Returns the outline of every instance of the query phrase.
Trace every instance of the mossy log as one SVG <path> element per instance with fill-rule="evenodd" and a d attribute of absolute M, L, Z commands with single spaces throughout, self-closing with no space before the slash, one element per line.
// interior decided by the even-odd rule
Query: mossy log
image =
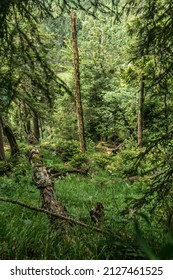
<path fill-rule="evenodd" d="M 38 149 L 34 148 L 30 150 L 28 154 L 29 160 L 31 164 L 34 169 L 33 178 L 33 180 L 40 192 L 42 207 L 44 209 L 55 214 L 66 216 L 69 216 L 65 207 L 60 201 L 57 197 L 52 178 L 48 168 L 44 166 L 43 161 L 43 157 L 40 153 Z M 51 222 L 56 223 L 61 221 L 57 218 L 52 219 L 52 217 L 49 217 L 51 221 Z"/>

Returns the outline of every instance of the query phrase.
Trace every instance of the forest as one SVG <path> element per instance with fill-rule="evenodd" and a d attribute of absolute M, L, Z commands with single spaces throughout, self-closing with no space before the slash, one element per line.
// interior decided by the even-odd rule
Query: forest
<path fill-rule="evenodd" d="M 173 154 L 173 91 L 172 87 L 173 77 L 173 4 L 171 0 L 34 0 L 0 0 L 0 177 L 0 260 L 83 260 L 144 260 L 173 259 Z"/>

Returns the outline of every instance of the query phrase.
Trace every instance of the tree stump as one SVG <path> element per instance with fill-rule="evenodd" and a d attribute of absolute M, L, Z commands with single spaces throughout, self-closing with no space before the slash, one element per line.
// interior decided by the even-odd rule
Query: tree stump
<path fill-rule="evenodd" d="M 33 180 L 35 184 L 39 190 L 42 204 L 42 208 L 56 214 L 59 214 L 65 216 L 69 216 L 65 207 L 60 201 L 57 197 L 56 194 L 53 181 L 51 177 L 51 175 L 48 168 L 43 165 L 43 157 L 40 153 L 38 149 L 34 148 L 29 151 L 28 155 L 30 163 L 34 169 Z M 61 220 L 61 221 L 57 218 L 48 217 L 50 218 L 51 223 L 63 223 L 65 222 Z"/>

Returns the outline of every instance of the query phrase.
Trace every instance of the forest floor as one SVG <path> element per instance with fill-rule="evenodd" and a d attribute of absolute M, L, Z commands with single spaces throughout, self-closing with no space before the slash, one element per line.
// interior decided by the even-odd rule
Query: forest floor
<path fill-rule="evenodd" d="M 145 212 L 136 217 L 132 213 L 126 216 L 121 214 L 132 199 L 140 198 L 147 188 L 147 179 L 144 177 L 142 181 L 137 178 L 133 182 L 127 178 L 123 177 L 121 173 L 115 171 L 111 164 L 113 162 L 117 166 L 120 164 L 116 162 L 117 158 L 114 154 L 109 155 L 100 151 L 88 154 L 87 157 L 83 157 L 75 155 L 69 160 L 62 160 L 58 155 L 53 146 L 48 148 L 45 144 L 40 150 L 44 156 L 44 164 L 50 168 L 54 173 L 58 170 L 61 175 L 54 179 L 54 183 L 56 192 L 58 198 L 66 208 L 70 216 L 75 219 L 90 226 L 89 228 L 84 228 L 78 225 L 71 227 L 67 234 L 63 233 L 60 228 L 55 230 L 51 228 L 47 216 L 21 207 L 17 205 L 0 202 L 0 258 L 3 259 L 147 259 L 157 259 L 161 253 L 160 246 L 164 248 L 168 235 L 166 234 L 162 224 Z M 25 155 L 20 157 L 9 172 L 5 175 L 0 177 L 0 196 L 10 198 L 21 201 L 29 205 L 40 207 L 40 195 L 39 191 L 35 186 L 32 180 L 32 175 L 33 171 Z M 90 209 L 98 203 L 104 204 L 104 216 L 100 221 L 98 225 L 93 224 L 90 217 Z M 88 162 L 90 166 L 86 174 L 75 173 L 70 174 L 67 170 L 86 168 Z M 99 233 L 94 230 L 93 226 L 100 228 L 103 232 Z M 64 159 L 67 155 L 63 153 Z"/>

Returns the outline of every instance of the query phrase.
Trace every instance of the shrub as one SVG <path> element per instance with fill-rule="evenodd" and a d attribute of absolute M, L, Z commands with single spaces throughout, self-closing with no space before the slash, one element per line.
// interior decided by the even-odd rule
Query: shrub
<path fill-rule="evenodd" d="M 100 167 L 100 168 L 105 169 L 107 167 L 111 160 L 111 156 L 103 153 L 95 153 L 92 158 L 94 163 Z"/>
<path fill-rule="evenodd" d="M 71 165 L 75 168 L 83 168 L 83 169 L 87 168 L 87 167 L 89 164 L 89 160 L 87 156 L 88 155 L 86 155 L 82 153 L 78 154 L 75 154 L 71 160 L 70 161 Z"/>
<path fill-rule="evenodd" d="M 56 155 L 58 155 L 64 162 L 67 161 L 71 160 L 72 157 L 74 157 L 74 155 L 79 153 L 79 142 L 74 140 L 63 140 L 65 141 L 61 141 L 57 144 L 56 151 Z"/>

